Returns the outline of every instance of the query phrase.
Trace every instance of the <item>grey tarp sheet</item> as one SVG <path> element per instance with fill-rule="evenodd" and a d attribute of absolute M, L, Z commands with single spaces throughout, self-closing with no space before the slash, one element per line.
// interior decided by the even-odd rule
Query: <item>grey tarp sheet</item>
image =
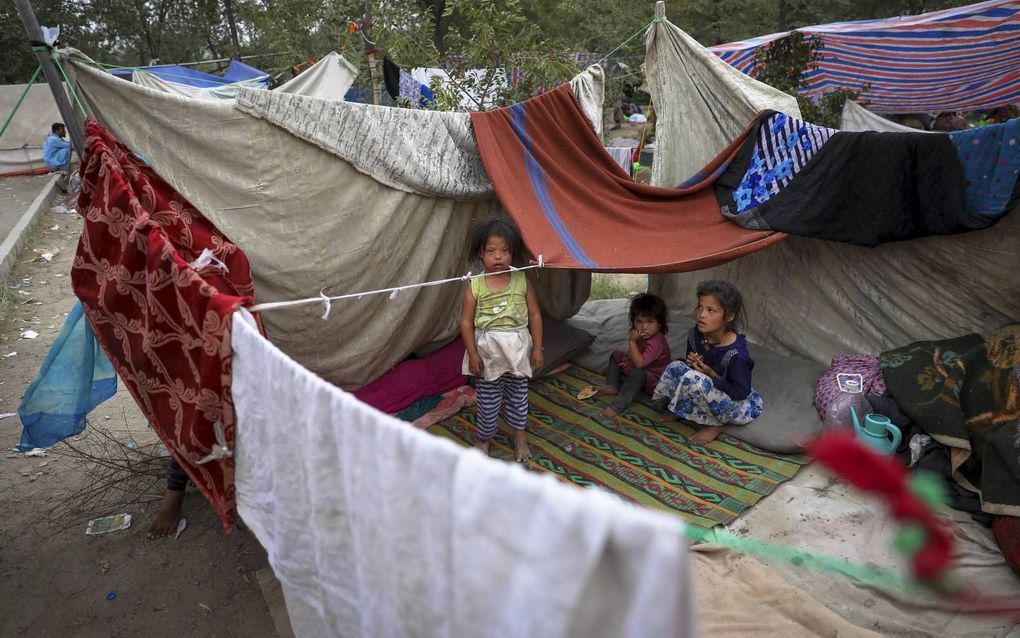
<path fill-rule="evenodd" d="M 280 301 L 317 296 L 322 288 L 334 295 L 463 275 L 469 268 L 464 255 L 465 235 L 474 218 L 502 210 L 494 197 L 468 201 L 423 196 L 388 187 L 340 159 L 267 122 L 238 111 L 232 104 L 185 98 L 134 85 L 80 63 L 70 64 L 82 99 L 90 113 L 111 130 L 115 136 L 152 163 L 153 167 L 249 255 L 259 301 Z M 334 304 L 328 320 L 320 320 L 321 306 L 307 306 L 270 311 L 263 314 L 268 337 L 308 369 L 345 388 L 359 387 L 386 371 L 411 352 L 457 334 L 461 288 L 456 284 L 405 291 L 392 300 L 383 294 Z M 546 312 L 560 318 L 572 315 L 588 296 L 589 276 L 541 270 L 537 289 Z"/>
<path fill-rule="evenodd" d="M 846 100 L 844 106 L 841 117 L 840 130 L 854 132 L 865 131 L 898 132 L 908 132 L 912 133 L 923 132 L 931 132 L 898 124 L 868 110 L 853 100 Z"/>

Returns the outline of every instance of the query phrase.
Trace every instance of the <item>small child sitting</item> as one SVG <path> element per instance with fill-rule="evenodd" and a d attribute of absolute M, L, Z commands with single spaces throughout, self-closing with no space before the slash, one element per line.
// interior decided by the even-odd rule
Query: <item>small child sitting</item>
<path fill-rule="evenodd" d="M 694 314 L 695 325 L 688 333 L 686 359 L 668 365 L 653 393 L 655 402 L 668 402 L 669 419 L 682 418 L 705 426 L 689 438 L 692 443 L 706 445 L 718 437 L 726 425 L 745 425 L 761 415 L 763 408 L 762 397 L 752 388 L 751 381 L 754 363 L 749 354 L 745 336 L 738 331 L 744 319 L 742 296 L 730 282 L 713 280 L 699 283 L 697 290 L 697 304 Z"/>
<path fill-rule="evenodd" d="M 631 328 L 627 351 L 616 350 L 612 352 L 606 372 L 606 384 L 599 387 L 600 392 L 607 395 L 617 395 L 611 406 L 602 410 L 599 414 L 612 419 L 627 408 L 641 389 L 650 396 L 671 358 L 670 348 L 664 334 L 668 333 L 668 315 L 666 305 L 662 299 L 652 294 L 639 294 L 632 300 L 629 312 Z"/>

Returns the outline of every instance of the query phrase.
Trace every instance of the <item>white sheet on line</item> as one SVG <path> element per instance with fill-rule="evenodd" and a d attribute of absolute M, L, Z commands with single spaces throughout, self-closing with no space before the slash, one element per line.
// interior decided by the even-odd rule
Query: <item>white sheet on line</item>
<path fill-rule="evenodd" d="M 370 408 L 296 364 L 257 332 L 246 312 L 240 310 L 233 321 L 233 394 L 237 413 L 236 482 L 239 512 L 268 552 L 269 561 L 282 584 L 292 624 L 297 636 L 363 635 L 368 636 L 692 636 L 696 633 L 687 548 L 681 519 L 623 503 L 605 492 L 582 490 L 489 458 L 414 428 Z"/>

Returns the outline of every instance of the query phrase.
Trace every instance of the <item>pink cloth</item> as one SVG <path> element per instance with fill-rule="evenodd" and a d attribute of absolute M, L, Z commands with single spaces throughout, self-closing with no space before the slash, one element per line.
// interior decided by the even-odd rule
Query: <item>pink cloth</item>
<path fill-rule="evenodd" d="M 642 357 L 645 363 L 644 368 L 647 374 L 644 389 L 645 393 L 651 395 L 665 369 L 672 359 L 669 345 L 665 336 L 661 332 L 655 334 L 641 345 Z M 634 368 L 626 351 L 613 351 L 612 357 L 624 374 L 630 375 Z"/>
<path fill-rule="evenodd" d="M 425 429 L 456 414 L 466 407 L 470 407 L 476 403 L 476 394 L 474 389 L 469 386 L 461 386 L 443 395 L 443 400 L 431 411 L 413 421 L 413 425 L 418 428 Z"/>
<path fill-rule="evenodd" d="M 878 358 L 870 355 L 847 353 L 834 356 L 830 367 L 819 379 L 816 385 L 815 405 L 820 415 L 825 418 L 829 405 L 841 392 L 837 378 L 837 374 L 860 374 L 862 378 L 862 389 L 864 395 L 870 394 L 881 395 L 887 391 Z"/>
<path fill-rule="evenodd" d="M 367 404 L 387 413 L 396 413 L 422 397 L 441 394 L 465 384 L 467 380 L 461 372 L 461 365 L 466 349 L 461 339 L 457 338 L 445 347 L 423 358 L 404 361 L 400 363 L 391 370 L 354 393 L 355 397 Z"/>

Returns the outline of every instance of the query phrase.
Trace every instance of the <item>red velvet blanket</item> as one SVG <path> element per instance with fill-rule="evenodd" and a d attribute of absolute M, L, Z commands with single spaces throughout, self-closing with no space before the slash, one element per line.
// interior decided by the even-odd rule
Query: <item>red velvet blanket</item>
<path fill-rule="evenodd" d="M 235 516 L 234 471 L 232 459 L 225 456 L 200 463 L 217 445 L 233 450 L 234 420 L 231 398 L 231 315 L 237 307 L 252 300 L 252 282 L 247 257 L 179 194 L 94 120 L 86 121 L 85 158 L 78 209 L 86 218 L 72 269 L 72 284 L 98 339 L 149 422 L 173 456 L 214 507 L 229 532 Z M 195 268 L 191 265 L 207 247 L 221 263 Z"/>
<path fill-rule="evenodd" d="M 611 158 L 585 118 L 568 85 L 504 109 L 470 115 L 485 167 L 500 201 L 521 228 L 528 248 L 535 255 L 542 255 L 547 265 L 562 268 L 652 273 L 689 271 L 713 267 L 760 249 L 786 237 L 781 233 L 746 230 L 722 217 L 712 184 L 739 149 L 751 126 L 699 173 L 701 180 L 685 188 L 666 189 L 637 183 Z"/>

